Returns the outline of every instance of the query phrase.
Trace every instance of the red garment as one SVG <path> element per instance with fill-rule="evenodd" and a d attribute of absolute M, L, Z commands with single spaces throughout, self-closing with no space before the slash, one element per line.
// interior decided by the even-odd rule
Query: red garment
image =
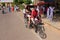
<path fill-rule="evenodd" d="M 48 6 L 46 9 L 46 13 L 48 8 Z"/>
<path fill-rule="evenodd" d="M 14 7 L 12 7 L 12 11 L 14 11 Z"/>
<path fill-rule="evenodd" d="M 43 13 L 43 9 L 40 9 L 40 15 L 44 14 Z"/>
<path fill-rule="evenodd" d="M 36 10 L 32 10 L 31 17 L 33 18 L 37 18 L 35 17 L 39 14 L 38 13 Z"/>

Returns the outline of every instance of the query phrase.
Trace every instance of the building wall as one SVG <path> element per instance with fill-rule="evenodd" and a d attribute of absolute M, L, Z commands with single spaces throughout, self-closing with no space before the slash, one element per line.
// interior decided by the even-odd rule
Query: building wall
<path fill-rule="evenodd" d="M 34 0 L 34 4 L 37 4 L 38 0 Z"/>
<path fill-rule="evenodd" d="M 9 5 L 12 6 L 12 3 L 10 2 L 6 3 L 8 2 L 4 2 L 6 7 L 7 6 Z M 0 3 L 1 7 L 3 5 L 1 1 Z"/>
<path fill-rule="evenodd" d="M 34 0 L 34 4 L 36 5 L 39 1 L 44 1 L 42 0 Z"/>
<path fill-rule="evenodd" d="M 13 0 L 0 0 L 0 5 L 2 5 L 2 3 L 6 3 L 5 4 L 6 7 L 9 3 L 11 5 L 13 2 Z"/>
<path fill-rule="evenodd" d="M 13 0 L 0 0 L 0 2 L 13 2 Z"/>

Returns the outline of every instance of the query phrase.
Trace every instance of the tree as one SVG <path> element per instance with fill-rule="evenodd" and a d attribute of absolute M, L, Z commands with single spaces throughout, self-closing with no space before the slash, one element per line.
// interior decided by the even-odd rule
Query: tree
<path fill-rule="evenodd" d="M 3 6 L 5 6 L 5 3 L 2 3 Z"/>
<path fill-rule="evenodd" d="M 30 0 L 23 0 L 25 4 L 29 4 L 33 2 Z"/>
<path fill-rule="evenodd" d="M 18 0 L 19 5 L 20 4 L 24 3 L 24 1 L 22 0 Z"/>
<path fill-rule="evenodd" d="M 14 0 L 14 4 L 18 5 L 24 3 L 24 1 L 22 0 Z"/>
<path fill-rule="evenodd" d="M 33 2 L 30 0 L 14 0 L 14 4 L 18 5 L 23 3 L 28 4 L 29 4 Z"/>
<path fill-rule="evenodd" d="M 14 0 L 14 4 L 18 5 L 16 4 L 18 4 L 18 0 Z"/>

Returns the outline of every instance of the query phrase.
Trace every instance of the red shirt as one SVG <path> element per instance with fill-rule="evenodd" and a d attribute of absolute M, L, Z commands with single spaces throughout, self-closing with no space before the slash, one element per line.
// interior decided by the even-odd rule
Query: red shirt
<path fill-rule="evenodd" d="M 43 9 L 40 9 L 40 15 L 44 14 L 43 13 Z"/>
<path fill-rule="evenodd" d="M 32 10 L 31 17 L 36 18 L 36 17 L 38 14 L 36 10 Z"/>
<path fill-rule="evenodd" d="M 14 7 L 12 7 L 12 11 L 14 11 Z"/>

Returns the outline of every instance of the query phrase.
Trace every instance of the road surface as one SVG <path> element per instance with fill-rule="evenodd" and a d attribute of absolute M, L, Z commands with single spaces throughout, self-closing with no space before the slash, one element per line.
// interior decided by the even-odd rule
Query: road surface
<path fill-rule="evenodd" d="M 35 33 L 33 29 L 31 29 L 25 28 L 24 24 L 23 15 L 21 12 L 16 12 L 12 13 L 2 14 L 0 12 L 0 40 L 60 40 L 60 30 L 56 29 L 50 25 L 49 25 L 45 23 L 44 28 L 45 26 L 45 32 L 47 36 L 45 39 L 40 38 L 38 34 Z"/>
<path fill-rule="evenodd" d="M 19 13 L 14 12 L 16 13 L 12 13 L 2 14 L 0 12 L 0 40 L 41 40 L 37 37 L 36 36 L 36 35 L 32 33 L 28 28 L 27 30 L 24 26 L 24 23 L 23 16 L 18 14 Z"/>

